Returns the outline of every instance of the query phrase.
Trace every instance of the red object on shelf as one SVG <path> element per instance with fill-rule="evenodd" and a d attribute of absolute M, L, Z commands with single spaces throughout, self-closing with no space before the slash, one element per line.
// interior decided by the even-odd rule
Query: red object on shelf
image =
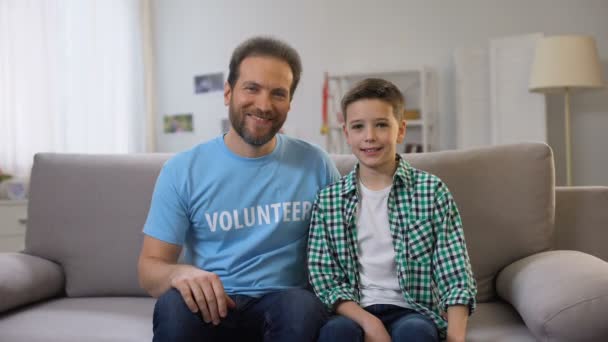
<path fill-rule="evenodd" d="M 329 91 L 329 87 L 328 74 L 326 71 L 324 75 L 324 80 L 322 94 L 322 121 L 321 134 L 328 134 L 329 129 L 328 122 L 328 107 Z"/>

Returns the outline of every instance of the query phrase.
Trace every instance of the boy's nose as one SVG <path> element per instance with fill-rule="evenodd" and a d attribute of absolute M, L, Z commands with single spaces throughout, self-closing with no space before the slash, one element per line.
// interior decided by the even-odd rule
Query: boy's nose
<path fill-rule="evenodd" d="M 372 126 L 371 128 L 366 129 L 365 133 L 365 140 L 368 141 L 374 141 L 375 139 L 375 131 Z"/>

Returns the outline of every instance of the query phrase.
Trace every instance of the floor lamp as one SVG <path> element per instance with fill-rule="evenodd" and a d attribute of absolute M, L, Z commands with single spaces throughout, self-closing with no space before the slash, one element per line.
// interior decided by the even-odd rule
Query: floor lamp
<path fill-rule="evenodd" d="M 601 67 L 594 38 L 588 36 L 574 35 L 567 35 L 563 36 L 554 36 L 543 38 L 538 42 L 530 79 L 529 90 L 533 92 L 548 93 L 563 93 L 565 97 L 565 136 L 567 185 L 572 186 L 571 157 L 570 111 L 570 93 L 577 90 L 593 88 L 599 88 L 603 86 Z"/>

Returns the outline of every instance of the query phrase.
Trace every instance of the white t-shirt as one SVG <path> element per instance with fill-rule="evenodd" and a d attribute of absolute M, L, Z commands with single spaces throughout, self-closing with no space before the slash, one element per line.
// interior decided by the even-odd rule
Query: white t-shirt
<path fill-rule="evenodd" d="M 360 277 L 361 295 L 361 307 L 377 304 L 390 304 L 408 308 L 412 308 L 406 303 L 398 282 L 395 258 L 395 253 L 390 230 L 388 215 L 388 199 L 391 187 L 375 191 L 367 188 L 359 181 L 360 195 L 361 199 L 357 213 L 357 240 L 359 252 L 358 256 Z"/>

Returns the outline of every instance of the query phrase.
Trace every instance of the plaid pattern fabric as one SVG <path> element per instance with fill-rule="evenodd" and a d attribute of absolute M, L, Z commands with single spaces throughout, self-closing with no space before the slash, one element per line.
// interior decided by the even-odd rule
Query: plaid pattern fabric
<path fill-rule="evenodd" d="M 389 223 L 395 251 L 399 284 L 405 300 L 417 311 L 432 319 L 437 326 L 441 335 L 445 336 L 447 323 L 441 316 L 448 306 L 457 304 L 468 305 L 471 314 L 475 308 L 476 285 L 472 272 L 464 238 L 461 219 L 454 200 L 447 187 L 438 177 L 412 167 L 398 155 L 398 164 L 388 201 Z M 358 199 L 357 178 L 358 164 L 354 170 L 332 185 L 320 191 L 314 203 L 309 234 L 308 261 L 310 281 L 318 297 L 332 310 L 338 301 L 349 301 L 360 302 L 360 296 L 356 218 Z"/>

